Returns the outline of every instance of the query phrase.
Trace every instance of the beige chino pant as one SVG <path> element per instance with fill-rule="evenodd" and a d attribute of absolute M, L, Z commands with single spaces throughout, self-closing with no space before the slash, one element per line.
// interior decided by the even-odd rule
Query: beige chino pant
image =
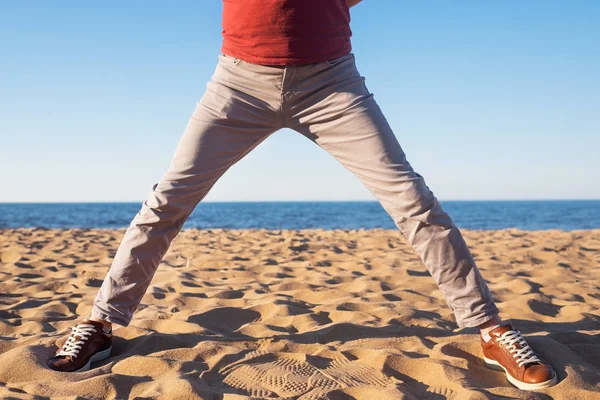
<path fill-rule="evenodd" d="M 459 327 L 476 327 L 499 313 L 459 230 L 426 185 L 422 176 L 413 170 L 383 114 L 356 68 L 354 54 L 349 54 L 333 61 L 281 68 L 253 64 L 220 54 L 218 65 L 181 138 L 168 170 L 151 192 L 127 230 L 92 308 L 92 316 L 125 326 L 129 324 L 159 265 L 171 242 L 199 201 L 203 199 L 218 179 L 234 164 L 274 132 L 282 128 L 290 128 L 306 136 L 327 151 L 358 178 L 380 202 L 424 262 L 454 313 Z"/>

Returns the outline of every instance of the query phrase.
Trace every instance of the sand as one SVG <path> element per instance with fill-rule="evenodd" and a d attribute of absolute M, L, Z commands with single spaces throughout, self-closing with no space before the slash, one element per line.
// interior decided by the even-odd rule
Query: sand
<path fill-rule="evenodd" d="M 251 398 L 326 399 L 600 399 L 600 231 L 465 231 L 465 236 L 504 316 L 511 318 L 536 350 L 556 367 L 560 381 L 557 386 L 532 394 L 510 386 L 502 373 L 484 368 L 476 330 L 457 328 L 454 318 L 426 269 L 398 231 L 381 230 L 349 231 L 186 230 L 177 237 L 154 278 L 130 326 L 115 328 L 113 356 L 84 373 L 67 374 L 50 371 L 44 364 L 62 343 L 72 324 L 89 314 L 92 301 L 109 267 L 124 230 L 102 230 L 0 229 L 0 398 L 159 398 L 246 399 Z"/>

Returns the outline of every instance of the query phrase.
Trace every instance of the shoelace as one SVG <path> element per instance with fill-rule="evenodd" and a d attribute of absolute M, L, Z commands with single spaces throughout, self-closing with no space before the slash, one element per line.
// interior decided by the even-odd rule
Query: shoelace
<path fill-rule="evenodd" d="M 502 334 L 496 333 L 498 343 L 499 343 L 508 350 L 517 361 L 519 367 L 530 363 L 541 362 L 541 360 L 536 356 L 534 352 L 524 339 L 519 331 L 509 330 Z M 516 346 L 517 343 L 519 347 Z"/>
<path fill-rule="evenodd" d="M 60 351 L 55 355 L 60 356 L 70 356 L 76 358 L 82 346 L 92 333 L 97 332 L 96 326 L 89 324 L 79 324 L 72 328 L 72 332 Z M 79 336 L 79 340 L 75 339 Z"/>

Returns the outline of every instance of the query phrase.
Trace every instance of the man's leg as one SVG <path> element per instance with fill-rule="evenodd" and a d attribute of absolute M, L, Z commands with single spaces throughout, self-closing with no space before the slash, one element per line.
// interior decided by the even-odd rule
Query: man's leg
<path fill-rule="evenodd" d="M 125 326 L 129 324 L 133 314 L 146 291 L 164 254 L 191 212 L 226 170 L 277 129 L 278 120 L 273 101 L 277 99 L 278 93 L 268 76 L 262 79 L 253 72 L 244 68 L 238 60 L 220 56 L 220 62 L 203 98 L 198 104 L 180 140 L 168 170 L 161 180 L 156 184 L 127 230 L 114 259 L 113 263 L 96 297 L 92 310 L 92 319 L 106 321 Z"/>
<path fill-rule="evenodd" d="M 556 385 L 557 375 L 552 366 L 536 355 L 518 330 L 510 324 L 503 324 L 490 293 L 459 231 L 425 183 L 422 177 L 412 169 L 381 111 L 366 87 L 354 64 L 354 58 L 351 54 L 335 62 L 323 63 L 303 68 L 296 74 L 306 77 L 293 88 L 295 102 L 290 108 L 289 125 L 312 139 L 335 157 L 361 180 L 379 200 L 422 259 L 454 312 L 459 327 L 479 327 L 484 361 L 488 367 L 502 370 L 513 385 L 524 390 L 535 390 Z"/>
<path fill-rule="evenodd" d="M 498 312 L 490 293 L 459 230 L 426 185 L 422 176 L 413 170 L 384 116 L 355 67 L 354 59 L 352 55 L 341 58 L 335 65 L 324 63 L 299 69 L 298 74 L 308 77 L 305 84 L 299 81 L 296 92 L 303 94 L 291 108 L 293 115 L 290 126 L 311 139 L 331 154 L 350 171 L 355 174 L 380 202 L 421 258 L 443 293 L 447 302 L 455 314 L 459 327 L 473 327 L 494 321 L 499 324 Z"/>

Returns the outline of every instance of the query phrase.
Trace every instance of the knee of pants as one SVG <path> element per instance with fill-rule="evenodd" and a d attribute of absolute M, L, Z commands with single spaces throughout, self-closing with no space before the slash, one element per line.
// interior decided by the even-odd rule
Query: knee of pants
<path fill-rule="evenodd" d="M 422 176 L 415 173 L 410 179 L 403 178 L 398 184 L 394 185 L 394 189 L 392 192 L 394 199 L 394 206 L 406 217 L 422 214 L 430 210 L 435 206 L 437 202 L 433 193 L 426 184 Z"/>
<path fill-rule="evenodd" d="M 424 223 L 428 225 L 438 225 L 446 227 L 453 227 L 454 225 L 451 219 L 444 210 L 434 194 L 425 183 L 423 177 L 415 172 L 415 178 L 408 180 L 404 180 L 401 184 L 397 185 L 395 190 L 391 193 L 391 199 L 384 199 L 386 204 L 385 208 L 399 227 L 411 221 Z"/>
<path fill-rule="evenodd" d="M 146 200 L 144 201 L 140 210 L 134 219 L 135 225 L 147 225 L 170 224 L 176 225 L 182 223 L 193 210 L 199 199 L 200 194 L 194 187 L 166 182 L 162 181 L 154 185 Z"/>

